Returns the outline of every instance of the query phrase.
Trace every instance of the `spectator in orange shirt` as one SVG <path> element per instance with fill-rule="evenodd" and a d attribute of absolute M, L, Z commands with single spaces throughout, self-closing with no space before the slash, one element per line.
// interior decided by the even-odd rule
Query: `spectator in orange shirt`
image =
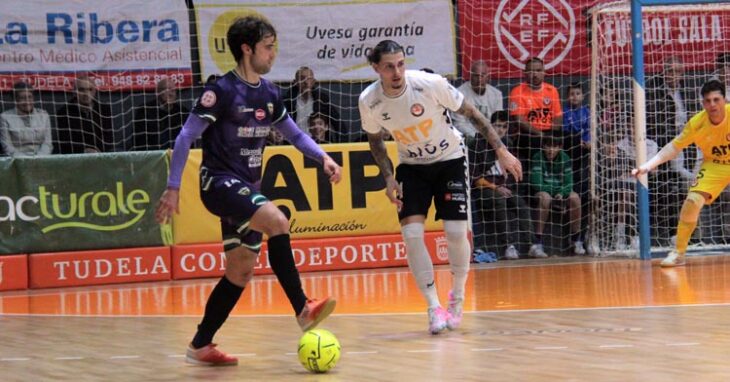
<path fill-rule="evenodd" d="M 562 112 L 558 90 L 550 84 L 544 82 L 545 72 L 543 60 L 537 57 L 532 57 L 525 62 L 525 81 L 516 86 L 510 93 L 509 100 L 510 114 L 514 116 L 521 130 L 532 135 L 541 136 L 543 131 L 552 130 L 560 130 L 562 125 Z"/>
<path fill-rule="evenodd" d="M 524 81 L 512 89 L 509 96 L 509 111 L 520 133 L 516 136 L 515 145 L 519 159 L 530 168 L 532 159 L 536 153 L 542 151 L 542 139 L 543 133 L 553 130 L 558 131 L 562 130 L 562 111 L 559 93 L 555 87 L 544 82 L 545 72 L 543 60 L 537 57 L 532 57 L 525 62 Z"/>

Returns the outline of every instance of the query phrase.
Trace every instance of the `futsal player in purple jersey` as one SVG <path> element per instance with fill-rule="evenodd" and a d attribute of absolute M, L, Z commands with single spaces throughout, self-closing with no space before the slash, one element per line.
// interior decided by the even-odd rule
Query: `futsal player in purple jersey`
<path fill-rule="evenodd" d="M 206 305 L 204 316 L 186 352 L 186 362 L 212 366 L 237 365 L 237 358 L 220 351 L 212 341 L 215 334 L 225 321 L 240 297 L 245 286 L 251 280 L 264 232 L 268 238 L 269 263 L 292 305 L 302 331 L 312 329 L 332 312 L 335 306 L 335 299 L 311 300 L 305 296 L 291 250 L 288 218 L 260 192 L 262 158 L 265 141 L 271 129 L 276 129 L 292 144 L 306 156 L 321 162 L 332 183 L 340 182 L 341 168 L 306 134 L 302 132 L 288 115 L 277 87 L 260 76 L 270 72 L 276 55 L 276 31 L 270 23 L 258 17 L 249 16 L 235 20 L 227 32 L 227 43 L 237 63 L 235 68 L 223 76 L 209 81 L 175 142 L 167 188 L 161 197 L 156 212 L 156 218 L 161 223 L 167 222 L 174 212 L 179 212 L 179 191 L 182 173 L 192 144 L 198 137 L 203 136 L 203 159 L 200 172 L 202 202 L 210 212 L 220 217 L 226 261 L 225 274 L 213 290 Z"/>

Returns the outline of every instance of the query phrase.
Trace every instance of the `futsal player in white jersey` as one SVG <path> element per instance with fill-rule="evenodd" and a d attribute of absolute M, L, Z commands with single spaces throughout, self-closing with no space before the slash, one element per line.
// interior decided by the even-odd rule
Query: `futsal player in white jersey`
<path fill-rule="evenodd" d="M 468 118 L 496 151 L 500 165 L 518 180 L 522 179 L 522 165 L 505 147 L 487 119 L 456 89 L 441 76 L 420 71 L 406 70 L 404 48 L 394 41 L 384 40 L 377 44 L 367 59 L 380 78 L 364 90 L 358 99 L 363 128 L 367 133 L 371 151 L 385 179 L 387 196 L 397 207 L 409 267 L 428 304 L 429 331 L 435 335 L 447 328 L 454 329 L 461 323 L 465 284 L 469 268 L 471 250 L 468 236 L 469 192 L 465 149 L 461 133 L 453 126 L 446 110 L 451 110 Z M 447 242 L 449 261 L 453 278 L 453 284 L 447 309 L 441 307 L 434 280 L 433 265 L 424 242 L 424 221 L 433 198 L 436 208 L 436 219 L 442 219 Z M 400 162 L 394 176 L 382 135 L 386 129 L 397 143 Z"/>

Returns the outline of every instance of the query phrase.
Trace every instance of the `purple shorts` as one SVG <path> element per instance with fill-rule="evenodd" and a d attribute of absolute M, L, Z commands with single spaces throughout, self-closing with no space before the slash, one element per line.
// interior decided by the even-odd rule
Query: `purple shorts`
<path fill-rule="evenodd" d="M 260 250 L 262 239 L 262 233 L 249 229 L 250 221 L 256 211 L 263 205 L 269 201 L 255 186 L 251 184 L 232 176 L 211 176 L 204 174 L 201 178 L 201 198 L 206 208 L 215 215 L 220 217 L 224 248 L 226 252 L 239 246 L 243 246 L 255 252 Z"/>

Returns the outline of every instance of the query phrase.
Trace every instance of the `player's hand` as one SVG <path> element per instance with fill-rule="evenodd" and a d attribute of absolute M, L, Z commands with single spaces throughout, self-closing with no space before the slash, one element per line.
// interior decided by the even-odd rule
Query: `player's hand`
<path fill-rule="evenodd" d="M 155 217 L 158 223 L 162 224 L 166 224 L 171 218 L 173 213 L 179 213 L 179 190 L 170 188 L 167 188 L 164 192 L 160 198 L 158 205 L 155 212 Z"/>
<path fill-rule="evenodd" d="M 631 174 L 633 176 L 637 178 L 644 174 L 648 173 L 649 171 L 650 170 L 643 166 L 638 167 L 640 168 L 636 168 L 632 169 Z"/>
<path fill-rule="evenodd" d="M 561 194 L 557 194 L 553 196 L 553 199 L 557 201 L 559 201 L 563 199 L 563 195 Z"/>
<path fill-rule="evenodd" d="M 518 183 L 522 180 L 523 174 L 521 165 L 520 161 L 509 152 L 506 147 L 502 147 L 496 151 L 497 153 L 499 163 L 508 173 L 513 175 Z"/>
<path fill-rule="evenodd" d="M 497 192 L 504 197 L 511 197 L 512 195 L 512 191 L 508 188 L 504 186 L 499 186 L 496 188 L 496 192 Z"/>
<path fill-rule="evenodd" d="M 402 187 L 395 179 L 393 175 L 391 175 L 385 178 L 386 182 L 386 194 L 392 203 L 397 205 L 399 212 L 403 205 L 402 198 Z"/>
<path fill-rule="evenodd" d="M 323 165 L 325 173 L 329 176 L 330 182 L 337 184 L 341 179 L 341 168 L 332 158 L 327 155 L 325 155 L 323 159 Z"/>

